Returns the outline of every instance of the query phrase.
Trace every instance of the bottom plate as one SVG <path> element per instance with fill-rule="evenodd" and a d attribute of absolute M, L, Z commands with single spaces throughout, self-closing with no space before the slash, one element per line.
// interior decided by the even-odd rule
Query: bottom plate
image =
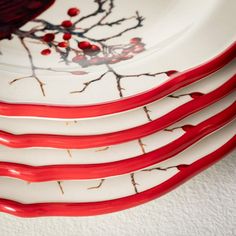
<path fill-rule="evenodd" d="M 166 193 L 209 166 L 222 158 L 235 147 L 236 138 L 235 134 L 236 122 L 230 124 L 174 157 L 166 161 L 138 172 L 104 180 L 70 181 L 59 182 L 29 183 L 24 181 L 8 178 L 0 178 L 0 183 L 1 187 L 0 192 L 0 211 L 22 217 L 51 216 L 83 216 L 103 214 L 125 209 L 141 204 L 154 199 Z"/>

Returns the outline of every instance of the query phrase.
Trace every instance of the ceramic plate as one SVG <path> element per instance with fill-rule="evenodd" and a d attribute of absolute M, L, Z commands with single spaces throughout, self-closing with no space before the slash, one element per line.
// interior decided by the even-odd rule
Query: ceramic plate
<path fill-rule="evenodd" d="M 213 132 L 232 120 L 235 116 L 235 110 L 236 106 L 235 97 L 231 95 L 227 98 L 193 116 L 178 123 L 161 132 L 159 132 L 154 135 L 133 142 L 111 147 L 107 147 L 99 150 L 83 150 L 82 152 L 69 150 L 59 151 L 55 149 L 20 149 L 16 150 L 14 149 L 1 147 L 1 152 L 0 173 L 5 176 L 9 176 L 23 179 L 29 181 L 46 181 L 59 179 L 63 180 L 70 179 L 90 179 L 101 178 L 129 173 L 157 163 L 167 159 L 179 153 L 187 148 L 207 135 Z M 22 163 L 28 165 L 17 164 L 15 163 Z"/>
<path fill-rule="evenodd" d="M 236 127 L 236 122 L 231 124 L 203 140 L 175 157 L 157 165 L 132 174 L 102 180 L 72 181 L 64 181 L 37 183 L 29 183 L 19 180 L 1 177 L 0 180 L 1 185 L 0 194 L 0 211 L 15 215 L 24 217 L 47 216 L 76 216 L 95 215 L 108 213 L 132 207 L 146 202 L 156 198 L 166 193 L 209 166 L 220 159 L 235 147 L 236 136 L 234 131 Z"/>
<path fill-rule="evenodd" d="M 121 131 L 120 134 L 124 133 L 125 138 L 130 134 L 125 130 L 149 123 L 153 120 L 156 124 L 152 131 L 155 132 L 159 129 L 163 128 L 163 121 L 168 125 L 193 112 L 195 112 L 215 101 L 228 93 L 232 89 L 234 89 L 236 82 L 236 59 L 233 62 L 216 73 L 198 82 L 192 84 L 178 91 L 171 95 L 153 103 L 146 105 L 145 107 L 111 116 L 101 118 L 80 120 L 36 119 L 14 117 L 0 117 L 0 130 L 16 134 L 32 133 L 41 134 L 77 135 L 86 135 L 103 134 L 112 132 Z M 193 110 L 194 103 L 198 103 L 198 107 L 196 106 Z M 200 96 L 202 102 L 199 103 Z M 212 95 L 217 94 L 217 97 Z M 173 116 L 170 118 L 170 113 Z M 141 130 L 144 127 L 140 127 Z M 231 80 L 230 78 L 234 76 Z"/>
<path fill-rule="evenodd" d="M 12 33 L 12 39 L 2 39 L 1 44 L 1 86 L 2 90 L 0 95 L 1 105 L 0 114 L 5 115 L 38 116 L 48 117 L 69 118 L 91 117 L 119 112 L 147 104 L 211 73 L 235 57 L 235 28 L 234 13 L 235 1 L 231 0 L 226 3 L 222 0 L 196 1 L 180 0 L 176 1 L 150 0 L 146 2 L 130 0 L 128 4 L 125 0 L 116 1 L 112 0 L 100 1 L 61 1 L 55 2 L 52 6 L 36 19 L 26 24 Z M 77 11 L 76 15 L 71 16 L 70 10 Z M 72 36 L 71 39 L 62 39 L 68 37 L 68 33 Z M 56 106 L 44 106 L 43 104 L 58 105 Z M 36 103 L 42 105 L 31 105 L 27 103 Z M 122 11 L 122 16 L 116 18 Z M 175 73 L 177 70 L 184 73 Z M 70 107 L 61 107 L 66 104 Z M 17 14 L 12 9 L 11 13 Z M 207 61 L 205 65 L 199 65 Z"/>
<path fill-rule="evenodd" d="M 154 133 L 155 131 L 157 121 L 149 124 L 143 127 L 143 126 L 137 128 L 127 130 L 128 135 L 126 137 L 123 132 L 116 132 L 103 135 L 81 136 L 65 136 L 61 135 L 27 134 L 16 135 L 2 131 L 0 131 L 0 144 L 5 145 L 11 147 L 19 148 L 36 147 L 46 147 L 68 149 L 84 149 L 89 148 L 109 146 L 114 144 L 126 142 L 132 140 L 139 139 L 145 137 L 154 137 L 160 133 Z M 224 100 L 219 103 L 225 108 L 231 103 L 235 100 L 235 92 L 229 97 L 231 98 L 225 99 L 229 102 L 224 102 Z M 212 116 L 211 108 L 208 112 L 208 117 Z M 217 106 L 218 112 L 223 107 Z M 192 123 L 185 120 L 186 124 L 190 124 Z M 130 146 L 130 150 L 134 148 Z M 194 105 L 191 109 L 194 110 Z M 196 116 L 202 119 L 203 117 Z M 155 140 L 156 138 L 152 139 Z M 160 126 L 157 127 L 160 128 Z"/>

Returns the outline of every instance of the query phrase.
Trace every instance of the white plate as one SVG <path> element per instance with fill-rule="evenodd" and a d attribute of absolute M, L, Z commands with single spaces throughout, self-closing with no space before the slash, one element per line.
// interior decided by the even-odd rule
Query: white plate
<path fill-rule="evenodd" d="M 0 117 L 0 130 L 16 134 L 32 133 L 41 134 L 45 133 L 48 134 L 73 135 L 85 135 L 102 134 L 124 130 L 146 124 L 153 120 L 159 119 L 159 122 L 167 114 L 187 103 L 197 98 L 202 95 L 207 94 L 218 88 L 230 79 L 236 72 L 236 60 L 226 66 L 216 73 L 214 74 L 175 92 L 172 97 L 166 97 L 153 103 L 149 104 L 145 107 L 111 116 L 96 118 L 96 119 L 70 120 L 48 119 L 13 117 Z M 176 119 L 179 119 L 178 114 L 175 115 Z M 189 108 L 192 106 L 189 103 Z M 170 122 L 174 122 L 174 119 Z"/>
<path fill-rule="evenodd" d="M 154 136 L 159 133 L 152 130 L 156 128 L 154 123 L 150 123 L 151 125 L 140 129 L 126 130 L 128 131 L 126 135 L 122 133 L 118 132 L 107 134 L 96 135 L 88 136 L 73 136 L 61 135 L 39 134 L 28 134 L 16 135 L 6 132 L 0 131 L 0 144 L 15 148 L 43 147 L 63 149 L 85 149 L 99 147 L 105 147 L 113 145 L 117 145 L 119 143 L 123 144 L 127 143 L 131 140 L 145 138 Z M 231 104 L 235 99 L 235 95 L 231 90 Z M 234 115 L 230 110 L 230 117 Z M 234 109 L 235 104 L 232 104 L 233 108 L 229 109 Z M 229 113 L 226 112 L 228 118 Z M 211 109 L 209 114 L 211 114 Z M 170 121 L 171 124 L 171 118 Z"/>
<path fill-rule="evenodd" d="M 194 125 L 195 126 L 219 113 L 235 102 L 235 93 L 232 94 L 212 105 L 191 116 L 186 118 L 179 122 L 167 128 L 167 130 L 172 130 L 172 132 L 166 131 L 161 131 L 141 139 L 112 146 L 93 149 L 71 150 L 43 148 L 17 148 L 17 149 L 1 146 L 0 147 L 0 161 L 19 163 L 37 166 L 43 165 L 66 164 L 83 164 L 108 163 L 122 160 L 126 160 L 152 151 L 166 146 L 175 140 L 183 140 L 184 143 L 183 135 L 189 131 L 187 130 L 184 131 L 184 127 Z M 207 123 L 206 126 L 211 125 Z M 176 128 L 178 127 L 183 127 L 183 128 Z M 191 143 L 191 140 L 187 141 Z"/>
<path fill-rule="evenodd" d="M 1 40 L 1 54 L 0 58 L 1 82 L 0 100 L 17 103 L 28 103 L 76 105 L 88 105 L 114 101 L 118 99 L 133 96 L 150 90 L 166 82 L 169 78 L 165 73 L 157 76 L 138 76 L 144 73 L 157 73 L 172 70 L 183 71 L 198 65 L 217 55 L 234 42 L 236 24 L 234 17 L 235 0 L 226 1 L 222 0 L 195 1 L 183 0 L 174 1 L 170 0 L 146 1 L 124 0 L 114 1 L 106 1 L 103 7 L 109 14 L 103 21 L 99 21 L 100 14 L 79 22 L 77 26 L 81 28 L 71 30 L 79 33 L 79 37 L 73 36 L 70 47 L 76 48 L 77 41 L 90 39 L 90 41 L 102 48 L 101 56 L 105 54 L 105 47 L 100 42 L 120 53 L 117 48 L 130 46 L 130 38 L 140 37 L 145 45 L 145 52 L 135 53 L 132 59 L 115 64 L 102 65 L 83 68 L 76 63 L 67 64 L 61 60 L 58 52 L 53 46 L 51 55 L 45 56 L 40 54 L 41 50 L 48 48 L 48 44 L 42 43 L 41 37 L 53 30 L 43 30 L 42 22 L 31 22 L 22 27 L 20 31 L 15 32 L 12 40 Z M 78 6 L 82 12 L 78 16 L 70 18 L 73 22 L 94 11 L 97 4 L 93 1 L 62 1 L 57 1 L 54 5 L 37 18 L 45 20 L 58 26 L 62 21 L 70 19 L 66 12 L 71 7 Z M 89 32 L 80 34 L 84 29 L 100 22 L 100 24 L 116 21 L 123 18 L 127 19 L 112 27 L 100 25 Z M 61 31 L 65 31 L 65 27 L 57 26 L 55 32 L 59 32 L 56 36 L 55 44 L 63 38 Z M 99 77 L 110 70 L 102 79 L 91 83 L 87 87 L 86 83 Z M 75 52 L 70 50 L 68 58 L 70 62 L 75 55 Z M 98 41 L 113 35 L 120 36 L 106 41 Z M 82 71 L 83 75 L 75 75 L 70 72 Z M 109 12 L 109 3 L 114 3 L 114 7 Z M 39 39 L 32 39 L 32 34 L 39 35 Z M 24 36 L 23 43 L 16 35 Z M 139 16 L 145 18 L 140 25 Z M 53 71 L 45 69 L 52 67 Z M 130 77 L 124 75 L 135 75 Z M 25 78 L 15 81 L 21 77 Z M 84 89 L 84 92 L 77 92 Z M 58 70 L 64 72 L 54 72 Z"/>
<path fill-rule="evenodd" d="M 228 141 L 235 136 L 236 123 L 235 122 L 209 136 L 180 154 L 162 163 L 148 168 L 149 171 L 140 171 L 135 173 L 107 179 L 103 180 L 66 181 L 60 182 L 28 183 L 24 181 L 2 177 L 0 179 L 0 195 L 1 199 L 9 199 L 23 203 L 55 202 L 97 202 L 114 199 L 121 198 L 145 191 L 158 185 L 168 180 L 176 175 L 180 171 L 177 166 L 189 165 L 218 149 Z"/>

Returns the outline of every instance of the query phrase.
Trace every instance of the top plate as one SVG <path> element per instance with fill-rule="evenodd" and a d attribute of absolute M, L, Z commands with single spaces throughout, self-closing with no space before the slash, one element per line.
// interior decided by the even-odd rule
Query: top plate
<path fill-rule="evenodd" d="M 65 1 L 61 0 L 56 2 L 35 20 L 29 22 L 21 28 L 13 33 L 11 40 L 5 39 L 1 41 L 0 67 L 1 71 L 1 89 L 0 99 L 5 102 L 87 106 L 95 106 L 101 103 L 116 103 L 121 99 L 126 102 L 124 98 L 145 94 L 150 94 L 150 90 L 169 82 L 173 71 L 182 71 L 196 66 L 216 56 L 234 42 L 236 22 L 233 20 L 235 1 L 231 0 L 226 3 L 222 0 L 196 1 L 179 0 L 157 1 L 150 0 L 146 1 L 122 0 L 118 1 L 113 0 L 99 1 Z M 209 68 L 201 76 L 217 69 L 226 62 L 224 58 L 221 63 Z M 115 112 L 140 106 L 139 102 L 127 106 L 116 108 Z M 97 115 L 113 113 L 114 109 L 106 112 L 98 108 Z M 150 102 L 150 96 L 142 99 L 142 104 Z M 176 87 L 180 87 L 185 84 L 177 83 Z M 72 18 L 69 9 L 74 12 Z M 83 117 L 92 116 L 85 113 Z M 178 88 L 171 86 L 172 91 Z"/>

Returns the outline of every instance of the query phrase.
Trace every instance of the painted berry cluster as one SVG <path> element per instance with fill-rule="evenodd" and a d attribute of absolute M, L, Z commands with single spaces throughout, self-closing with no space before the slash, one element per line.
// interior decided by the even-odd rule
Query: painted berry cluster
<path fill-rule="evenodd" d="M 112 14 L 115 7 L 114 0 L 93 0 L 96 5 L 96 9 L 87 15 L 83 15 L 83 10 L 76 6 L 70 7 L 66 12 L 67 17 L 63 21 L 58 24 L 54 24 L 45 20 L 38 18 L 31 21 L 37 25 L 29 30 L 18 29 L 14 33 L 19 39 L 28 56 L 29 61 L 31 65 L 31 73 L 30 75 L 14 79 L 9 83 L 11 84 L 24 79 L 34 79 L 39 85 L 43 96 L 46 96 L 45 88 L 46 84 L 38 75 L 37 70 L 46 70 L 58 72 L 70 73 L 77 76 L 87 74 L 86 68 L 90 66 L 97 66 L 102 65 L 106 67 L 107 71 L 99 76 L 84 83 L 84 87 L 70 92 L 70 94 L 78 94 L 86 91 L 88 87 L 103 79 L 110 72 L 116 79 L 116 86 L 119 97 L 123 97 L 123 88 L 120 81 L 133 77 L 138 78 L 143 76 L 154 77 L 161 74 L 171 75 L 173 71 L 127 75 L 122 75 L 117 73 L 112 66 L 112 64 L 118 63 L 132 58 L 145 50 L 145 45 L 141 37 L 134 37 L 126 42 L 121 41 L 118 45 L 111 44 L 109 40 L 118 38 L 127 33 L 143 26 L 144 19 L 137 10 L 133 16 L 124 17 L 111 21 L 108 17 Z M 35 65 L 33 56 L 28 46 L 29 40 L 25 39 L 33 39 L 35 43 L 41 44 L 44 48 L 38 53 L 44 56 L 51 56 L 52 52 L 57 53 L 60 57 L 61 61 L 67 65 L 72 64 L 78 65 L 78 70 L 74 71 L 59 71 L 52 68 L 39 67 Z M 115 34 L 108 36 L 105 33 L 103 38 L 95 38 L 96 34 L 92 34 L 94 38 L 88 34 L 92 29 L 103 30 L 105 26 L 109 28 L 119 26 L 119 31 L 111 31 Z M 94 17 L 97 21 L 86 28 L 81 28 L 81 22 Z M 127 22 L 130 24 L 123 24 Z"/>
<path fill-rule="evenodd" d="M 129 40 L 131 41 L 125 44 L 113 45 L 104 44 L 104 42 L 110 39 L 121 36 L 124 33 L 120 32 L 118 34 L 106 39 L 92 39 L 87 37 L 85 34 L 96 27 L 106 25 L 111 27 L 115 25 L 118 25 L 127 20 L 131 19 L 136 18 L 138 24 L 136 24 L 135 28 L 141 27 L 142 25 L 143 18 L 139 16 L 139 14 L 137 11 L 135 16 L 127 18 L 123 18 L 120 20 L 114 22 L 110 22 L 102 23 L 104 21 L 100 21 L 96 24 L 91 26 L 90 28 L 84 29 L 77 28 L 77 24 L 82 20 L 73 21 L 74 18 L 78 17 L 80 13 L 80 9 L 76 7 L 71 7 L 73 8 L 68 9 L 67 14 L 71 19 L 62 21 L 57 31 L 44 34 L 41 38 L 43 42 L 49 47 L 42 50 L 41 54 L 46 56 L 51 54 L 51 51 L 53 47 L 60 53 L 63 60 L 69 63 L 68 56 L 71 51 L 75 54 L 72 59 L 72 62 L 77 64 L 84 68 L 90 66 L 105 64 L 114 64 L 124 60 L 128 60 L 137 54 L 145 50 L 145 45 L 140 37 L 136 37 Z M 61 41 L 57 42 L 55 40 L 55 35 L 62 32 Z M 112 1 L 110 1 L 110 5 L 106 16 L 111 13 L 111 11 L 114 6 Z M 71 46 L 71 41 L 76 41 L 76 47 Z M 106 1 L 100 2 L 100 8 Z M 126 32 L 134 28 L 133 26 L 132 28 L 123 30 Z M 99 1 L 96 2 L 99 4 Z M 105 17 L 102 18 L 105 20 Z"/>

